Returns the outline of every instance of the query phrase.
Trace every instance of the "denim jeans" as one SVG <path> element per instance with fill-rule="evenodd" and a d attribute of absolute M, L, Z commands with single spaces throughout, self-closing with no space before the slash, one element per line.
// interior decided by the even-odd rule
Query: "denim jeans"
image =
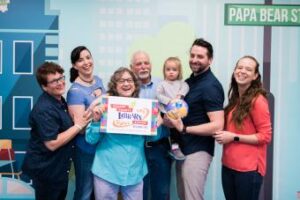
<path fill-rule="evenodd" d="M 241 172 L 222 166 L 222 184 L 226 200 L 258 200 L 261 186 L 263 178 L 257 171 Z"/>
<path fill-rule="evenodd" d="M 91 169 L 93 162 L 94 158 L 94 154 L 90 154 L 86 153 L 83 151 L 78 147 L 75 148 L 74 164 L 76 184 L 74 195 L 74 200 L 87 200 L 94 199 L 93 188 L 93 174 L 91 173 Z"/>
<path fill-rule="evenodd" d="M 148 173 L 144 179 L 144 192 L 143 190 L 144 195 L 143 199 L 148 200 L 149 194 L 150 189 L 150 195 L 152 200 L 169 200 L 170 196 L 170 190 L 171 168 L 172 159 L 168 156 L 168 152 L 170 148 L 170 144 L 167 142 L 150 147 L 145 147 L 145 153 L 147 161 L 148 167 Z"/>

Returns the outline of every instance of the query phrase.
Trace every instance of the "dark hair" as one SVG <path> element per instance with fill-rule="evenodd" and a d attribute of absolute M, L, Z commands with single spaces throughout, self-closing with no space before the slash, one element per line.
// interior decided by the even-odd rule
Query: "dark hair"
<path fill-rule="evenodd" d="M 266 92 L 263 88 L 261 80 L 261 76 L 259 70 L 259 63 L 254 57 L 247 55 L 239 59 L 236 64 L 235 69 L 236 69 L 240 60 L 246 58 L 253 60 L 256 64 L 255 69 L 255 73 L 257 74 L 257 78 L 251 82 L 250 86 L 249 87 L 241 97 L 239 97 L 238 86 L 236 81 L 234 77 L 234 73 L 232 74 L 230 88 L 228 92 L 228 100 L 229 100 L 228 104 L 225 108 L 225 114 L 226 118 L 231 110 L 235 108 L 237 108 L 233 111 L 232 116 L 232 120 L 237 127 L 240 128 L 242 124 L 243 120 L 249 113 L 254 99 L 260 94 L 266 97 Z"/>
<path fill-rule="evenodd" d="M 182 80 L 182 65 L 180 59 L 177 57 L 170 57 L 166 59 L 164 63 L 163 70 L 164 79 L 166 79 L 166 76 L 165 71 L 167 62 L 175 62 L 177 69 L 178 67 L 178 73 L 179 71 L 178 75 L 177 80 Z"/>
<path fill-rule="evenodd" d="M 91 55 L 91 53 L 87 47 L 83 46 L 79 46 L 75 48 L 74 48 L 71 53 L 71 62 L 73 66 L 70 69 L 70 81 L 71 83 L 75 81 L 75 80 L 78 76 L 78 70 L 74 68 L 75 63 L 80 59 L 80 54 L 83 50 L 87 50 Z"/>
<path fill-rule="evenodd" d="M 134 73 L 129 69 L 125 67 L 119 67 L 121 68 L 117 69 L 111 77 L 110 82 L 108 84 L 108 89 L 107 93 L 111 96 L 119 96 L 119 95 L 116 88 L 117 88 L 117 83 L 121 77 L 125 72 L 128 72 L 132 78 L 134 82 L 135 88 L 135 90 L 132 96 L 133 97 L 138 97 L 140 88 L 140 85 L 138 80 Z"/>
<path fill-rule="evenodd" d="M 213 58 L 213 48 L 211 44 L 207 41 L 202 38 L 199 38 L 195 40 L 192 45 L 190 50 L 191 50 L 193 46 L 199 46 L 203 47 L 207 49 L 207 54 L 208 58 Z"/>
<path fill-rule="evenodd" d="M 59 65 L 53 62 L 44 62 L 43 64 L 39 66 L 36 72 L 36 76 L 37 82 L 38 82 L 40 86 L 47 86 L 47 76 L 50 74 L 55 74 L 57 73 L 62 74 L 64 73 L 64 69 Z"/>

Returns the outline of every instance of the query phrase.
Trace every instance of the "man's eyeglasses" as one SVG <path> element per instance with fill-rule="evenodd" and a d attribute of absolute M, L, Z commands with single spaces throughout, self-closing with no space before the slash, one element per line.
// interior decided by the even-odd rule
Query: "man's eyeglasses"
<path fill-rule="evenodd" d="M 133 83 L 133 79 L 131 78 L 127 79 L 121 79 L 117 81 L 117 83 L 124 84 L 126 82 L 130 84 Z"/>
<path fill-rule="evenodd" d="M 53 86 L 53 84 L 57 85 L 60 83 L 58 82 L 65 81 L 65 76 L 64 75 L 58 78 L 48 82 L 48 84 L 52 84 Z"/>

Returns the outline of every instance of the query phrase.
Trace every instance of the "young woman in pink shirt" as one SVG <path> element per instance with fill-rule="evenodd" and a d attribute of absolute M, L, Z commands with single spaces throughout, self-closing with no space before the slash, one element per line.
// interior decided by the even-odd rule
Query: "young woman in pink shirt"
<path fill-rule="evenodd" d="M 263 178 L 266 172 L 266 161 L 267 145 L 270 141 L 272 132 L 271 125 L 270 116 L 266 92 L 262 87 L 261 76 L 259 72 L 259 64 L 255 58 L 251 56 L 244 56 L 238 60 L 232 76 L 230 88 L 228 94 L 229 99 L 228 104 L 225 108 L 225 130 L 217 132 L 214 136 L 216 140 L 219 144 L 223 144 L 222 167 L 222 184 L 225 196 L 227 200 L 258 200 L 259 194 Z"/>

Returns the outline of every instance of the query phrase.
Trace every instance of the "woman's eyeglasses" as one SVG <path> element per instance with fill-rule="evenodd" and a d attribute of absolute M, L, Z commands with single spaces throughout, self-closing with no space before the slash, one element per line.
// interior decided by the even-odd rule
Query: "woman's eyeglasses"
<path fill-rule="evenodd" d="M 121 79 L 117 81 L 117 83 L 124 84 L 126 82 L 130 84 L 133 83 L 133 79 L 129 78 L 130 79 Z"/>
<path fill-rule="evenodd" d="M 60 83 L 58 82 L 65 81 L 65 76 L 64 75 L 60 77 L 51 81 L 47 82 L 48 84 L 57 85 Z"/>

